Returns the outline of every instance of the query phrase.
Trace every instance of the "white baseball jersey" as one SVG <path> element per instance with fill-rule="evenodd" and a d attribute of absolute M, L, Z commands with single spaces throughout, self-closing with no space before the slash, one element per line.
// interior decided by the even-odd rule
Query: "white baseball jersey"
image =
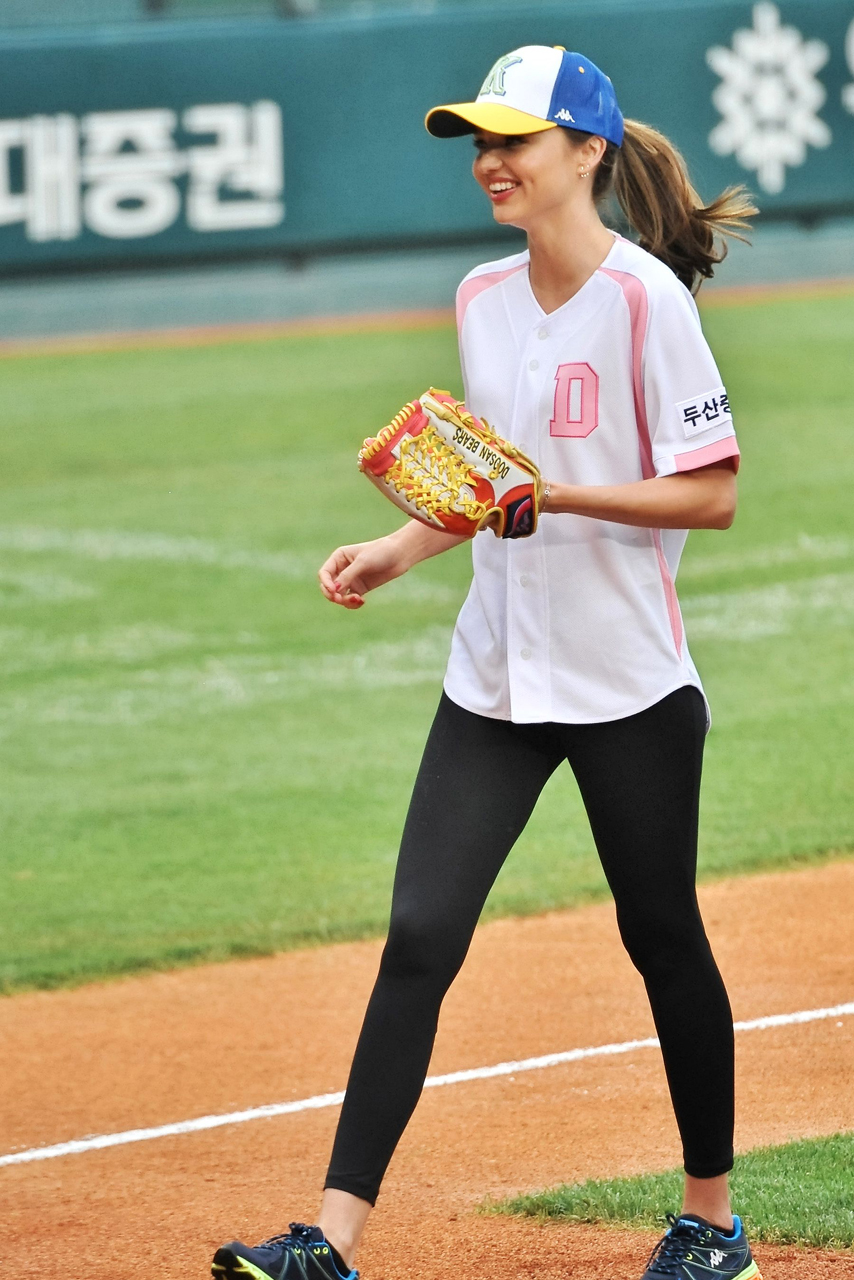
<path fill-rule="evenodd" d="M 603 264 L 569 301 L 549 315 L 540 308 L 530 287 L 527 252 L 477 267 L 464 280 L 457 293 L 457 314 L 466 404 L 532 458 L 549 481 L 580 485 L 614 485 L 674 474 L 738 455 L 729 403 L 691 295 L 665 265 L 619 236 Z M 456 625 L 444 686 L 450 699 L 474 713 L 523 723 L 546 722 L 591 723 L 624 717 L 644 709 L 687 683 L 703 689 L 686 645 L 674 582 L 687 531 L 638 528 L 569 514 L 545 514 L 533 537 L 500 542 L 489 532 L 479 533 L 472 543 L 474 578 Z"/>

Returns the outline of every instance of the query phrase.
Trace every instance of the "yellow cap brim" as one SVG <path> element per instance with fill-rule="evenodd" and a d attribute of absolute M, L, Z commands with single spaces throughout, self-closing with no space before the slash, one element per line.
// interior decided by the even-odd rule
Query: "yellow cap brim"
<path fill-rule="evenodd" d="M 559 127 L 554 123 L 493 101 L 442 105 L 432 109 L 425 118 L 425 127 L 434 136 L 443 138 L 461 136 L 480 130 L 506 136 L 516 136 L 539 132 Z"/>

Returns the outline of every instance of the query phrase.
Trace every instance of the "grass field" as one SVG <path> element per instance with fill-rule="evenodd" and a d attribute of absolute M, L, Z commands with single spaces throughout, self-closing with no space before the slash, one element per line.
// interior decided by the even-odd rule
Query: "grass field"
<path fill-rule="evenodd" d="M 854 1134 L 838 1134 L 831 1137 L 762 1148 L 737 1157 L 732 1175 L 733 1198 L 752 1241 L 842 1249 L 854 1247 L 854 1206 L 851 1199 L 852 1175 L 854 1168 Z M 637 1227 L 662 1227 L 665 1213 L 678 1211 L 684 1177 L 680 1169 L 663 1173 L 565 1186 L 487 1207 L 491 1211 L 586 1223 L 616 1223 Z"/>
<path fill-rule="evenodd" d="M 380 932 L 385 924 L 398 835 L 423 740 L 437 700 L 452 624 L 469 576 L 465 548 L 434 560 L 379 593 L 356 615 L 325 605 L 315 585 L 315 567 L 335 545 L 388 532 L 398 517 L 354 470 L 357 445 L 423 385 L 459 386 L 454 333 L 442 330 L 313 337 L 202 348 L 41 357 L 0 362 L 4 428 L 0 440 L 0 730 L 3 912 L 0 921 L 0 984 L 4 991 Z M 851 527 L 854 297 L 710 309 L 705 323 L 735 404 L 743 453 L 740 514 L 732 531 L 692 535 L 680 580 L 688 634 L 713 705 L 703 812 L 702 874 L 713 877 L 854 850 L 850 629 L 854 616 L 854 534 Z M 605 888 L 570 774 L 559 771 L 493 893 L 489 912 L 532 912 L 601 895 Z"/>

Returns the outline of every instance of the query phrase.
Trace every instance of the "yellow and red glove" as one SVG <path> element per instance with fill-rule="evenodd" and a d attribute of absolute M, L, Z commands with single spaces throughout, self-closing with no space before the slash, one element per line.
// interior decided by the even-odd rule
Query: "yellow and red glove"
<path fill-rule="evenodd" d="M 492 429 L 447 392 L 433 388 L 405 406 L 375 438 L 366 439 L 358 456 L 359 467 L 390 500 L 412 517 L 433 528 L 470 538 L 487 526 L 500 538 L 528 537 L 535 531 L 542 502 L 542 482 L 538 468 L 524 453 L 494 433 Z"/>

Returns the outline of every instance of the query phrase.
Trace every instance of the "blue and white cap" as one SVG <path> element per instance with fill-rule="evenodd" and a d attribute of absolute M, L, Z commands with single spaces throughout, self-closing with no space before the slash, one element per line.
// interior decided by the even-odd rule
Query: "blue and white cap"
<path fill-rule="evenodd" d="M 623 142 L 624 124 L 611 80 L 591 61 L 579 53 L 567 51 L 559 46 L 530 45 L 516 49 L 498 59 L 490 71 L 475 101 L 439 106 L 428 112 L 424 125 L 436 137 L 460 136 L 478 130 L 507 135 L 522 135 L 557 127 L 565 127 L 600 136 L 619 147 Z"/>

